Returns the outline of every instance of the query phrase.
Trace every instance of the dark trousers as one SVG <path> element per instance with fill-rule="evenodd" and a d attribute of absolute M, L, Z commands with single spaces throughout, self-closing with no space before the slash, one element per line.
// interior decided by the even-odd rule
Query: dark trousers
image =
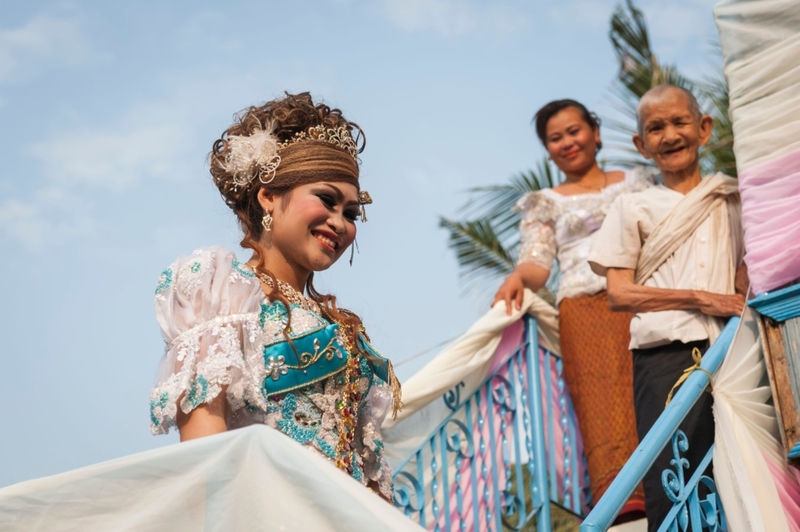
<path fill-rule="evenodd" d="M 696 347 L 703 353 L 708 349 L 708 340 L 688 343 L 677 342 L 653 348 L 633 350 L 633 371 L 634 405 L 638 436 L 642 440 L 664 410 L 666 397 L 685 369 L 695 364 L 690 353 Z M 679 426 L 688 438 L 689 450 L 681 455 L 689 461 L 689 469 L 684 471 L 684 481 L 689 479 L 714 442 L 714 421 L 712 411 L 713 400 L 711 394 L 704 392 Z M 662 472 L 666 469 L 676 470 L 669 462 L 673 457 L 671 440 L 644 477 L 645 506 L 649 532 L 655 532 L 665 519 L 673 504 L 666 495 L 662 483 Z M 706 474 L 711 476 L 711 466 Z"/>

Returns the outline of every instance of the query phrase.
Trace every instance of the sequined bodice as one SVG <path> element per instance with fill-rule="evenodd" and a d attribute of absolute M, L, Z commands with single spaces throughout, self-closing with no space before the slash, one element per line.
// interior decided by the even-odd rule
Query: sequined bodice
<path fill-rule="evenodd" d="M 532 262 L 548 269 L 552 268 L 553 259 L 557 259 L 560 273 L 560 279 L 557 297 L 559 303 L 563 298 L 595 293 L 606 288 L 605 278 L 598 276 L 591 271 L 587 261 L 591 248 L 594 233 L 600 228 L 612 202 L 621 194 L 642 190 L 653 184 L 654 174 L 650 169 L 637 168 L 626 173 L 624 180 L 607 187 L 600 192 L 568 196 L 564 196 L 550 189 L 545 189 L 526 194 L 518 203 L 516 209 L 522 215 L 521 228 L 521 244 L 519 262 Z"/>

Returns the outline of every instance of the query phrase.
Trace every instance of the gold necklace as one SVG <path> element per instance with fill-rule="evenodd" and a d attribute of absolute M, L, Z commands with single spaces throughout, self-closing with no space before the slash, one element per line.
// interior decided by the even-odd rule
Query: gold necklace
<path fill-rule="evenodd" d="M 283 295 L 289 303 L 299 306 L 305 310 L 319 314 L 321 313 L 320 308 L 317 302 L 303 295 L 286 282 L 276 279 L 277 281 L 278 289 Z M 268 276 L 260 272 L 257 274 L 259 279 L 271 289 L 275 289 L 272 279 Z"/>
<path fill-rule="evenodd" d="M 579 182 L 574 182 L 574 184 L 586 190 L 601 191 L 607 187 L 608 183 L 607 177 L 607 173 L 603 170 L 604 183 L 602 187 L 590 187 L 583 185 Z"/>

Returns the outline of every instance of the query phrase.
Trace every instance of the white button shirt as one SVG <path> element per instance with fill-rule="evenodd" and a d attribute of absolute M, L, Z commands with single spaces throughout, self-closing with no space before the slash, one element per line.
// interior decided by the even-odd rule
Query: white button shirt
<path fill-rule="evenodd" d="M 682 194 L 659 184 L 641 192 L 620 196 L 612 205 L 601 228 L 596 234 L 589 260 L 596 272 L 604 272 L 609 268 L 636 269 L 639 255 L 643 244 L 655 228 L 683 198 Z M 630 324 L 631 338 L 630 348 L 648 348 L 679 341 L 686 343 L 715 337 L 724 324 L 722 319 L 705 315 L 696 310 L 668 310 L 635 314 Z M 714 270 L 714 261 L 729 260 L 725 257 L 712 257 L 709 242 L 711 238 L 711 218 L 707 218 L 698 228 L 656 271 L 643 285 L 667 289 L 708 290 L 710 276 Z"/>

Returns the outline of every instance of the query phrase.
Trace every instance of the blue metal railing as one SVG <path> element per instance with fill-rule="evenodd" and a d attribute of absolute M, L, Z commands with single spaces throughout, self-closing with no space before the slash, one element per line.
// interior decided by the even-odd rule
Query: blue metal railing
<path fill-rule="evenodd" d="M 442 396 L 449 413 L 427 440 L 398 467 L 395 474 L 395 505 L 425 528 L 435 531 L 529 530 L 534 519 L 539 532 L 551 531 L 551 501 L 579 516 L 589 502 L 584 458 L 578 447 L 578 432 L 563 375 L 561 358 L 539 347 L 535 319 L 526 316 L 524 341 L 467 397 L 462 398 L 463 382 Z"/>
<path fill-rule="evenodd" d="M 710 463 L 713 447 L 708 453 L 690 480 L 684 484 L 683 472 L 689 465 L 685 458 L 680 458 L 679 452 L 688 450 L 686 438 L 678 428 L 681 422 L 709 384 L 709 375 L 702 371 L 694 371 L 686 380 L 600 500 L 580 527 L 581 532 L 598 532 L 607 530 L 646 473 L 667 444 L 672 440 L 674 457 L 672 464 L 676 471 L 666 470 L 663 475 L 666 494 L 674 503 L 673 509 L 659 530 L 667 531 L 690 530 L 698 531 L 704 528 L 711 530 L 727 530 L 724 515 L 715 492 L 716 488 L 712 479 L 703 475 L 706 466 Z M 739 322 L 739 318 L 732 318 L 702 359 L 701 367 L 712 375 L 716 373 L 724 360 Z M 705 500 L 699 500 L 698 487 L 701 483 L 709 494 Z"/>

